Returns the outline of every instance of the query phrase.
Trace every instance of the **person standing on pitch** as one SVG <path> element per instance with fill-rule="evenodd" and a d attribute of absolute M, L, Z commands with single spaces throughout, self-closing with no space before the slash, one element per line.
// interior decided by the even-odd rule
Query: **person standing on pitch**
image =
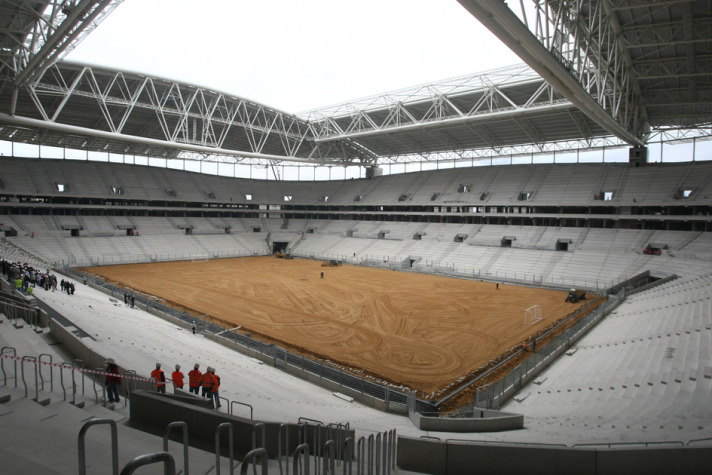
<path fill-rule="evenodd" d="M 196 363 L 193 370 L 188 373 L 189 381 L 189 392 L 199 395 L 199 390 L 201 386 L 202 380 L 202 373 L 199 369 L 200 365 Z"/>
<path fill-rule="evenodd" d="M 155 380 L 157 385 L 157 392 L 162 393 L 166 393 L 165 382 L 165 376 L 164 372 L 160 369 L 162 364 L 156 362 L 156 368 L 151 373 L 151 378 Z"/>
<path fill-rule="evenodd" d="M 210 371 L 212 378 L 211 396 L 213 401 L 213 406 L 217 411 L 221 406 L 219 398 L 220 377 L 215 374 L 215 368 L 211 368 Z"/>
<path fill-rule="evenodd" d="M 211 397 L 212 384 L 212 380 L 211 367 L 208 367 L 206 371 L 203 375 L 202 384 L 202 397 L 209 398 Z"/>
<path fill-rule="evenodd" d="M 176 389 L 183 389 L 184 384 L 183 377 L 184 379 L 184 375 L 180 370 L 180 365 L 176 365 L 175 370 L 172 374 L 172 380 L 174 388 L 174 392 L 175 390 Z"/>
<path fill-rule="evenodd" d="M 119 402 L 120 400 L 118 391 L 118 387 L 121 383 L 121 379 L 119 375 L 119 370 L 113 359 L 109 358 L 107 362 L 106 374 L 105 383 L 107 387 L 108 399 L 109 402 Z"/>

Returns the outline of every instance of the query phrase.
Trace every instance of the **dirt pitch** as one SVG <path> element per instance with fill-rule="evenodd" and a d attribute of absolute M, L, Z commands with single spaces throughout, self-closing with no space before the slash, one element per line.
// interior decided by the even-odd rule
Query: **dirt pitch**
<path fill-rule="evenodd" d="M 94 267 L 84 269 L 110 281 L 162 299 L 167 303 L 182 307 L 197 315 L 208 315 L 231 326 L 241 326 L 241 332 L 263 337 L 284 347 L 317 356 L 420 391 L 426 394 L 436 393 L 575 309 L 574 305 L 565 302 L 567 292 L 506 285 L 497 290 L 494 283 L 355 266 L 323 267 L 319 261 L 278 259 L 270 256 L 190 262 L 190 261 Z M 536 304 L 543 307 L 543 320 L 533 325 L 524 324 L 525 309 Z"/>

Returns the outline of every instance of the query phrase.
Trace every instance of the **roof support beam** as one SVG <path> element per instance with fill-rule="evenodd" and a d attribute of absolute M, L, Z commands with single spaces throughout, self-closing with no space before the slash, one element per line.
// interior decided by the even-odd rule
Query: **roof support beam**
<path fill-rule="evenodd" d="M 540 43 L 527 27 L 507 6 L 503 0 L 458 0 L 468 11 L 492 32 L 533 69 L 577 107 L 583 111 L 592 119 L 608 131 L 631 145 L 642 146 L 645 142 L 610 114 L 593 98 L 558 59 Z"/>
<path fill-rule="evenodd" d="M 67 134 L 90 137 L 94 137 L 119 142 L 128 142 L 167 149 L 172 149 L 180 151 L 196 152 L 209 155 L 215 155 L 261 159 L 281 161 L 339 165 L 340 166 L 361 165 L 362 163 L 343 160 L 310 159 L 292 156 L 281 156 L 228 149 L 167 141 L 117 133 L 57 123 L 51 121 L 11 115 L 0 112 L 0 124 L 4 123 L 27 128 L 42 130 L 46 129 Z"/>

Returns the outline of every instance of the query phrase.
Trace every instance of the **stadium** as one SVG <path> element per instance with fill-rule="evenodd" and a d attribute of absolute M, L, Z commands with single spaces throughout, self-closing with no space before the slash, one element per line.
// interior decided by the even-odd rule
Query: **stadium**
<path fill-rule="evenodd" d="M 264 473 L 400 473 L 706 473 L 712 461 L 712 149 L 712 111 L 710 2 L 544 2 L 522 12 L 499 1 L 460 1 L 464 14 L 475 18 L 521 58 L 521 64 L 372 96 L 295 115 L 244 98 L 174 79 L 64 60 L 65 56 L 123 2 L 115 0 L 0 2 L 0 226 L 2 241 L 0 443 L 6 473 L 207 473 L 261 466 Z M 214 403 L 173 386 L 175 364 L 187 374 L 194 364 L 215 368 L 222 379 Z M 107 399 L 106 362 L 116 359 L 121 375 L 120 402 Z M 166 395 L 151 372 L 159 362 L 168 379 Z M 55 291 L 50 275 L 63 283 Z"/>

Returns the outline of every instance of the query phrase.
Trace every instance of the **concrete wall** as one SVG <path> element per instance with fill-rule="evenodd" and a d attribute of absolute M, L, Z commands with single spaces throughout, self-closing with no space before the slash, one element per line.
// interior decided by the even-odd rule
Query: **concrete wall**
<path fill-rule="evenodd" d="M 462 433 L 477 432 L 491 432 L 523 429 L 523 415 L 517 414 L 510 414 L 497 411 L 487 410 L 476 410 L 472 417 L 458 417 L 454 418 L 433 416 L 432 417 L 414 412 L 409 415 L 410 419 L 418 429 L 425 431 L 446 432 L 458 432 Z"/>
<path fill-rule="evenodd" d="M 503 444 L 491 443 L 485 444 L 460 441 L 444 441 L 421 438 L 398 437 L 397 465 L 402 469 L 437 475 L 469 475 L 473 473 L 501 474 L 524 473 L 528 475 L 566 475 L 575 474 L 579 475 L 640 474 L 653 475 L 674 474 L 708 474 L 712 465 L 712 447 L 622 448 L 582 448 L 548 445 Z"/>

